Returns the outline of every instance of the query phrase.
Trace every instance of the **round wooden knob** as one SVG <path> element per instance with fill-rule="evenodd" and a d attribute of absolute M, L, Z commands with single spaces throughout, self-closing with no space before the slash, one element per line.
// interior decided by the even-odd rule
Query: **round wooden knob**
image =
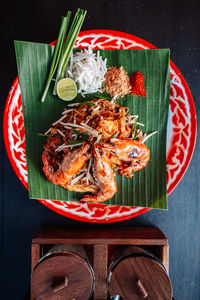
<path fill-rule="evenodd" d="M 65 288 L 66 286 L 67 288 L 68 283 L 68 279 L 66 275 L 65 277 L 61 278 L 58 283 L 58 281 L 55 282 L 55 280 L 52 284 L 52 289 L 53 293 L 57 293 L 57 291 L 58 291 Z"/>
<path fill-rule="evenodd" d="M 90 266 L 88 262 L 77 254 L 68 252 L 61 252 L 53 253 L 53 252 L 49 255 L 48 255 L 38 263 L 32 275 L 31 285 L 33 297 L 38 300 L 42 300 L 46 299 L 51 300 L 72 300 L 72 299 L 76 300 L 89 299 L 89 298 L 93 291 L 94 279 L 93 273 Z"/>
<path fill-rule="evenodd" d="M 144 299 L 148 296 L 148 293 L 145 288 L 143 284 L 139 278 L 136 283 L 136 284 L 141 295 L 141 298 Z"/>

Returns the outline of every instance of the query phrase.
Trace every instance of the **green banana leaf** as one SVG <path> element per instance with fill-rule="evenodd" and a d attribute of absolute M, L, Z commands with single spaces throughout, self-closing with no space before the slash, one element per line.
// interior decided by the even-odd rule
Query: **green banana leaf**
<path fill-rule="evenodd" d="M 123 65 L 129 75 L 138 70 L 145 75 L 145 81 L 147 97 L 137 97 L 133 95 L 129 95 L 123 100 L 119 100 L 120 104 L 129 107 L 131 113 L 139 115 L 139 122 L 145 124 L 145 127 L 141 129 L 148 134 L 156 130 L 159 132 L 147 140 L 146 144 L 151 152 L 151 158 L 147 167 L 134 174 L 133 178 L 126 178 L 119 175 L 116 176 L 118 191 L 113 198 L 103 203 L 116 205 L 145 207 L 167 209 L 166 174 L 166 137 L 169 102 L 170 70 L 169 69 L 169 49 L 158 49 L 154 50 L 99 50 L 102 57 L 107 59 L 107 66 L 119 66 Z M 62 112 L 67 103 L 52 95 L 53 81 L 51 85 L 44 103 L 40 103 L 40 99 L 46 82 L 54 47 L 49 45 L 29 42 L 15 41 L 15 47 L 21 93 L 24 118 L 26 149 L 26 157 L 27 161 L 29 194 L 30 198 L 51 200 L 74 201 L 80 201 L 82 194 L 68 191 L 61 187 L 54 184 L 47 180 L 43 173 L 41 156 L 46 138 L 38 135 L 37 133 L 46 132 L 53 122 L 60 118 Z M 76 101 L 80 101 L 81 97 L 79 94 Z"/>

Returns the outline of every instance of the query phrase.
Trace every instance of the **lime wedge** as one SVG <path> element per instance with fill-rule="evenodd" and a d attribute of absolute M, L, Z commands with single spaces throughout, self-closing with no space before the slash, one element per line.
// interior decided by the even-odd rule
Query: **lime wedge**
<path fill-rule="evenodd" d="M 72 79 L 68 78 L 64 78 L 59 81 L 57 85 L 57 94 L 59 98 L 66 101 L 70 101 L 74 99 L 77 95 L 77 88 L 76 84 Z"/>

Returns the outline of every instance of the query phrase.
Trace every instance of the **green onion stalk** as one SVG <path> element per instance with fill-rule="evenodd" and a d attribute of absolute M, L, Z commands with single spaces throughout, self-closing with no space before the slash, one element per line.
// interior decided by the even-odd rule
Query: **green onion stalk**
<path fill-rule="evenodd" d="M 55 96 L 57 93 L 57 84 L 60 79 L 64 78 L 66 68 L 74 46 L 75 42 L 80 31 L 87 12 L 81 9 L 77 9 L 77 11 L 74 18 L 67 36 L 66 40 L 65 41 L 65 36 L 66 36 L 69 24 L 71 15 L 71 11 L 68 11 L 67 16 L 62 18 L 62 21 L 54 52 L 52 61 L 49 73 L 45 87 L 41 98 L 41 102 L 44 102 L 51 82 L 54 75 L 56 71 L 57 70 L 55 83 L 53 93 Z"/>
<path fill-rule="evenodd" d="M 51 66 L 47 80 L 46 85 L 41 98 L 41 102 L 44 102 L 47 93 L 52 79 L 54 75 L 60 59 L 61 57 L 62 52 L 62 48 L 67 31 L 71 15 L 71 11 L 70 10 L 67 14 L 67 16 L 62 18 L 62 21 L 59 33 L 57 40 L 56 46 L 54 52 L 52 61 Z"/>
<path fill-rule="evenodd" d="M 86 15 L 87 11 L 86 11 L 79 9 L 78 9 L 71 26 L 66 40 L 63 46 L 63 54 L 59 63 L 56 76 L 56 80 L 54 86 L 53 94 L 56 95 L 57 93 L 57 85 L 58 81 L 64 78 L 67 65 L 70 57 L 73 50 L 74 45 L 81 28 Z"/>

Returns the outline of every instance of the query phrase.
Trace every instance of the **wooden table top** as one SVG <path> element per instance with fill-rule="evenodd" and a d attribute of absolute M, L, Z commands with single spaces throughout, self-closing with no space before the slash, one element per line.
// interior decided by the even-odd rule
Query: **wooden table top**
<path fill-rule="evenodd" d="M 200 58 L 200 2 L 196 0 L 169 1 L 121 0 L 102 0 L 44 1 L 30 0 L 8 1 L 2 0 L 0 9 L 1 31 L 1 78 L 0 82 L 1 88 L 1 119 L 3 119 L 3 111 L 8 92 L 17 74 L 13 40 L 24 40 L 48 43 L 57 38 L 57 32 L 60 22 L 60 16 L 66 13 L 69 9 L 74 11 L 79 7 L 89 10 L 82 29 L 109 29 L 123 31 L 140 37 L 160 48 L 170 48 L 172 60 L 183 74 L 192 92 L 198 117 L 200 110 Z M 32 237 L 40 226 L 71 226 L 89 229 L 93 225 L 79 222 L 61 216 L 51 211 L 36 200 L 29 200 L 27 191 L 16 176 L 8 159 L 1 134 L 0 144 L 1 154 L 0 181 L 0 287 L 0 299 L 23 299 L 29 285 L 30 275 L 30 248 Z M 198 137 L 196 147 L 190 165 L 184 177 L 168 198 L 168 211 L 157 211 L 153 210 L 141 216 L 121 223 L 103 226 L 97 225 L 102 228 L 132 226 L 158 226 L 168 238 L 170 250 L 170 275 L 176 300 L 197 300 L 200 296 L 199 286 L 200 278 L 200 236 L 199 232 L 200 224 L 200 187 L 199 183 L 200 165 L 200 143 Z"/>

